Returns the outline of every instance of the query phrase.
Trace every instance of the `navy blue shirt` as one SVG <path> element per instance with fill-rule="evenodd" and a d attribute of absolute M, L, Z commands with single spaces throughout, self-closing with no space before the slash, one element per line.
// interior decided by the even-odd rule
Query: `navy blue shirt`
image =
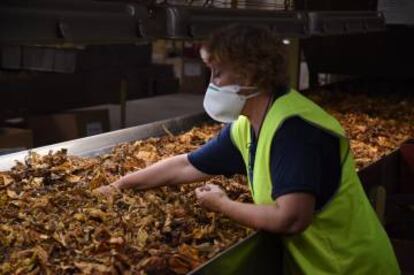
<path fill-rule="evenodd" d="M 312 125 L 299 117 L 292 117 L 283 122 L 272 141 L 270 161 L 270 168 L 273 188 L 272 193 L 273 199 L 288 193 L 299 192 L 305 192 L 313 194 L 316 200 L 315 210 L 321 209 L 335 193 L 339 185 L 341 169 L 339 146 L 339 139 L 333 135 L 319 128 Z M 231 124 L 224 127 L 216 137 L 195 151 L 188 155 L 188 159 L 193 166 L 206 174 L 230 176 L 234 174 L 246 174 L 245 164 L 240 153 L 231 140 L 230 134 Z M 252 143 L 250 147 L 250 155 L 251 163 L 254 163 L 257 142 L 252 128 Z M 250 167 L 249 171 L 252 171 L 254 167 Z M 249 173 L 250 178 L 252 173 Z"/>

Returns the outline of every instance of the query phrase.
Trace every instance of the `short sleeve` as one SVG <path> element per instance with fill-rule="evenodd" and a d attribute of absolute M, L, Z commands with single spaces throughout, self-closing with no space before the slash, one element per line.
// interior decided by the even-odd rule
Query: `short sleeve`
<path fill-rule="evenodd" d="M 207 174 L 214 175 L 221 175 L 230 176 L 236 174 L 246 174 L 246 170 L 244 162 L 240 153 L 233 143 L 230 136 L 231 128 L 231 124 L 227 124 L 220 132 L 217 136 L 195 151 L 188 154 L 188 160 L 195 168 Z"/>

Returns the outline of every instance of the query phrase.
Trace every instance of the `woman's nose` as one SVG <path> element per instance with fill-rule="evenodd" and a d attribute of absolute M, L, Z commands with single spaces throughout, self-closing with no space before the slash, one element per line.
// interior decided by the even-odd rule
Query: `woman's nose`
<path fill-rule="evenodd" d="M 222 85 L 220 80 L 213 79 L 212 83 L 217 86 L 220 87 Z"/>

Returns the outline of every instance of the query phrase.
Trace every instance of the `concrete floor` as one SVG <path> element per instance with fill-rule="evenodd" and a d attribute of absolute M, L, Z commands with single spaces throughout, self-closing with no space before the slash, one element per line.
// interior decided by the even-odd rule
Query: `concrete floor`
<path fill-rule="evenodd" d="M 202 104 L 204 95 L 182 94 L 173 94 L 169 95 L 166 95 L 128 101 L 126 107 L 126 127 L 131 127 L 152 122 L 189 114 L 203 112 Z M 105 105 L 101 105 L 78 109 L 75 110 L 91 110 L 104 109 L 108 110 L 110 122 L 111 131 L 121 129 L 121 110 L 120 105 L 110 104 Z"/>

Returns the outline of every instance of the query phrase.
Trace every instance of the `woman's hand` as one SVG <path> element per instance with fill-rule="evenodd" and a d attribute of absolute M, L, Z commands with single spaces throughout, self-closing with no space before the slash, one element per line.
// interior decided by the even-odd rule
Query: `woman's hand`
<path fill-rule="evenodd" d="M 195 191 L 197 199 L 200 205 L 211 210 L 216 212 L 220 211 L 221 206 L 225 201 L 229 200 L 229 199 L 226 194 L 219 186 L 211 184 L 207 184 L 207 185 L 197 188 Z"/>

